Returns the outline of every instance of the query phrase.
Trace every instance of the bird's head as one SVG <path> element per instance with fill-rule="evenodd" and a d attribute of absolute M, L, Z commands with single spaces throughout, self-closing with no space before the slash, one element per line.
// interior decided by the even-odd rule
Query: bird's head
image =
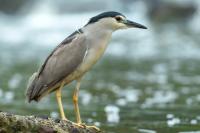
<path fill-rule="evenodd" d="M 110 11 L 108 12 L 104 12 L 96 16 L 92 17 L 86 25 L 87 26 L 92 25 L 97 27 L 110 29 L 114 31 L 120 29 L 135 28 L 139 28 L 146 29 L 148 28 L 140 24 L 129 20 L 122 14 L 118 12 Z"/>

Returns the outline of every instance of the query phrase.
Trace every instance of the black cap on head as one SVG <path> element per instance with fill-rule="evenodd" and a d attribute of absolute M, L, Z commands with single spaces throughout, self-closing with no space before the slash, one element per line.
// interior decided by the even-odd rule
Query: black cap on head
<path fill-rule="evenodd" d="M 103 18 L 110 17 L 114 17 L 120 15 L 120 16 L 124 16 L 125 17 L 124 15 L 118 12 L 112 11 L 107 11 L 109 12 L 104 12 L 96 16 L 91 18 L 87 24 L 87 25 L 93 23 L 94 23 Z"/>

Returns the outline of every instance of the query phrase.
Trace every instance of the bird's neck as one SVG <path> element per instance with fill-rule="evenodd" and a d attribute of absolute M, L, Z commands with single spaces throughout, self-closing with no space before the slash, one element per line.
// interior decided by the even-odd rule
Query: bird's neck
<path fill-rule="evenodd" d="M 110 40 L 111 36 L 114 31 L 114 30 L 104 26 L 104 25 L 99 24 L 97 23 L 98 24 L 93 24 L 83 27 L 82 29 L 84 33 L 87 37 L 87 38 L 89 37 L 97 39 L 97 38 L 106 40 Z"/>
<path fill-rule="evenodd" d="M 91 27 L 85 27 L 83 30 L 83 34 L 86 36 L 88 44 L 89 45 L 94 48 L 95 47 L 97 49 L 104 49 L 105 51 L 105 47 L 106 48 L 108 44 L 111 39 L 112 34 L 112 30 L 107 30 L 109 29 L 104 30 L 103 28 L 103 30 L 96 27 L 97 28 Z"/>

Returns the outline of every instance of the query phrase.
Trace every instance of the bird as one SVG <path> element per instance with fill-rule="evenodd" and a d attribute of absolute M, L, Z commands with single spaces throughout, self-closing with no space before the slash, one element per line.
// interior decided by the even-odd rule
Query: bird
<path fill-rule="evenodd" d="M 44 97 L 53 92 L 55 92 L 60 114 L 62 120 L 68 120 L 65 115 L 62 102 L 62 90 L 65 85 L 67 85 L 73 81 L 76 81 L 76 86 L 73 95 L 73 101 L 77 124 L 79 125 L 83 124 L 81 118 L 78 103 L 78 98 L 81 80 L 82 78 L 92 67 L 100 58 L 104 53 L 104 52 L 107 47 L 112 36 L 112 33 L 116 31 L 121 29 L 136 28 L 147 29 L 147 27 L 143 25 L 129 20 L 121 13 L 114 11 L 106 11 L 95 16 L 89 19 L 89 21 L 81 28 L 80 28 L 67 37 L 52 51 L 38 70 L 37 72 L 33 73 L 28 82 L 26 93 L 26 97 L 29 103 L 32 101 L 38 102 Z"/>

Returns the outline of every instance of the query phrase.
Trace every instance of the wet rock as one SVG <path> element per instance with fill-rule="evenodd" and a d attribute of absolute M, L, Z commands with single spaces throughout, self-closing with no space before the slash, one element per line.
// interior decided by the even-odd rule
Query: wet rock
<path fill-rule="evenodd" d="M 44 126 L 40 127 L 42 128 L 39 128 L 38 132 L 41 133 L 57 133 L 57 131 L 56 131 L 52 128 Z"/>
<path fill-rule="evenodd" d="M 60 119 L 55 119 L 56 124 L 57 123 L 60 123 Z"/>
<path fill-rule="evenodd" d="M 98 130 L 98 131 L 94 128 L 83 126 L 84 127 L 79 126 L 68 120 L 64 121 L 59 122 L 61 123 L 56 123 L 52 118 L 46 119 L 42 119 L 37 117 L 31 116 L 23 116 L 12 114 L 7 113 L 3 112 L 0 112 L 0 133 L 4 133 L 4 132 L 8 133 L 21 132 L 29 132 L 48 133 L 89 133 L 97 133 L 102 132 Z"/>
<path fill-rule="evenodd" d="M 36 117 L 44 119 L 48 119 L 48 115 L 37 115 Z"/>

